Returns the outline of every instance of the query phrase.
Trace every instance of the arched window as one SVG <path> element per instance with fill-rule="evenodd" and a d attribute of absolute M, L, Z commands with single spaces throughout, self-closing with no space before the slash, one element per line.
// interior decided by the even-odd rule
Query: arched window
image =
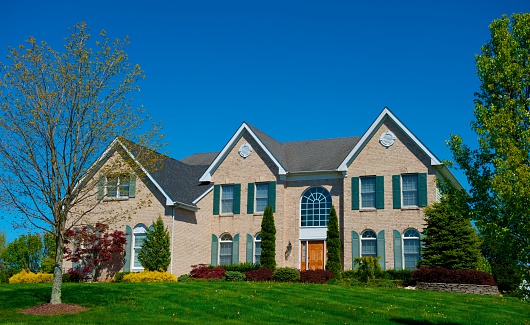
<path fill-rule="evenodd" d="M 132 247 L 133 251 L 132 266 L 133 269 L 143 269 L 143 267 L 140 262 L 138 258 L 138 253 L 142 250 L 142 246 L 144 239 L 145 241 L 147 227 L 143 224 L 139 224 L 134 227 L 133 234 L 132 243 L 133 243 Z"/>
<path fill-rule="evenodd" d="M 418 262 L 420 258 L 420 235 L 418 231 L 414 229 L 409 229 L 404 232 L 403 241 L 404 265 L 404 269 L 412 270 L 416 269 Z"/>
<path fill-rule="evenodd" d="M 330 210 L 332 202 L 330 194 L 325 188 L 319 187 L 312 187 L 305 191 L 302 196 L 301 203 L 301 227 L 322 227 L 327 226 L 328 223 Z"/>
<path fill-rule="evenodd" d="M 259 264 L 260 263 L 261 251 L 261 234 L 259 233 L 255 236 L 254 241 L 254 262 L 255 264 Z"/>
<path fill-rule="evenodd" d="M 221 265 L 227 265 L 232 264 L 232 255 L 233 243 L 233 239 L 231 235 L 227 233 L 225 233 L 220 236 L 219 263 Z"/>
<path fill-rule="evenodd" d="M 377 256 L 377 237 L 376 233 L 372 230 L 366 230 L 362 232 L 361 241 L 361 257 L 368 256 L 378 257 Z"/>

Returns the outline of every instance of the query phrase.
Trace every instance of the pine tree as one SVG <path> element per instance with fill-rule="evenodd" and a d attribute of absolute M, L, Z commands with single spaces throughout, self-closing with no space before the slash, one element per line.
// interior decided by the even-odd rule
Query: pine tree
<path fill-rule="evenodd" d="M 467 202 L 468 196 L 463 190 L 459 190 L 452 188 L 449 184 L 440 182 L 439 187 L 442 192 L 442 196 L 439 202 L 434 203 L 430 206 L 425 208 L 424 213 L 426 217 L 426 227 L 423 233 L 425 237 L 421 240 L 423 244 L 421 266 L 436 267 L 448 269 L 478 269 L 481 257 L 479 236 L 471 225 L 471 211 Z"/>
<path fill-rule="evenodd" d="M 147 230 L 145 239 L 142 245 L 142 249 L 138 255 L 138 259 L 144 268 L 150 271 L 166 271 L 170 263 L 170 240 L 169 233 L 163 222 L 162 218 L 158 217 L 157 221 L 153 223 L 152 228 Z"/>
<path fill-rule="evenodd" d="M 275 252 L 276 238 L 276 231 L 273 214 L 272 207 L 267 206 L 264 211 L 263 217 L 261 225 L 261 250 L 260 263 L 262 267 L 263 267 L 275 270 L 276 266 Z"/>
<path fill-rule="evenodd" d="M 326 269 L 334 274 L 335 278 L 341 278 L 341 271 L 342 267 L 340 255 L 341 253 L 341 244 L 337 214 L 333 205 L 330 211 L 330 215 L 328 225 L 326 244 L 327 246 L 327 258 Z"/>

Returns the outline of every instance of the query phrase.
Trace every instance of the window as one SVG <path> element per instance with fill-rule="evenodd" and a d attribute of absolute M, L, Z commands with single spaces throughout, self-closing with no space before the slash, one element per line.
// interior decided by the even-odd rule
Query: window
<path fill-rule="evenodd" d="M 418 231 L 414 229 L 409 229 L 404 232 L 403 241 L 404 264 L 404 268 L 408 270 L 412 270 L 416 269 L 418 262 L 420 258 L 420 236 Z"/>
<path fill-rule="evenodd" d="M 145 239 L 146 235 L 146 229 L 145 225 L 141 224 L 138 225 L 134 227 L 133 234 L 132 243 L 133 243 L 132 247 L 133 251 L 132 258 L 132 268 L 135 269 L 143 269 L 143 267 L 140 262 L 138 258 L 138 254 L 142 249 L 142 245 Z"/>
<path fill-rule="evenodd" d="M 301 227 L 323 227 L 327 226 L 329 219 L 329 215 L 332 202 L 330 194 L 325 188 L 319 187 L 312 187 L 305 191 L 302 196 L 301 203 Z"/>
<path fill-rule="evenodd" d="M 372 177 L 360 177 L 361 185 L 361 208 L 376 208 L 376 176 Z"/>
<path fill-rule="evenodd" d="M 106 197 L 111 198 L 118 198 L 129 197 L 130 183 L 130 175 L 115 175 L 113 176 L 107 176 L 106 181 Z"/>
<path fill-rule="evenodd" d="M 254 262 L 255 264 L 259 264 L 260 263 L 261 251 L 261 234 L 259 233 L 255 236 L 254 243 Z"/>
<path fill-rule="evenodd" d="M 256 206 L 255 211 L 258 212 L 263 212 L 269 201 L 269 184 L 267 183 L 257 183 L 259 184 L 255 184 L 256 189 L 255 208 Z"/>
<path fill-rule="evenodd" d="M 376 233 L 372 230 L 366 230 L 362 233 L 361 242 L 361 257 L 368 256 L 377 257 L 377 238 Z"/>
<path fill-rule="evenodd" d="M 231 235 L 226 233 L 222 235 L 221 234 L 220 240 L 219 259 L 220 265 L 227 265 L 232 264 L 232 258 L 233 240 Z"/>
<path fill-rule="evenodd" d="M 230 214 L 234 213 L 234 186 L 232 185 L 223 185 L 221 188 L 221 213 L 224 214 Z"/>
<path fill-rule="evenodd" d="M 402 175 L 402 198 L 404 207 L 411 206 L 418 206 L 418 174 L 412 174 L 410 175 Z"/>

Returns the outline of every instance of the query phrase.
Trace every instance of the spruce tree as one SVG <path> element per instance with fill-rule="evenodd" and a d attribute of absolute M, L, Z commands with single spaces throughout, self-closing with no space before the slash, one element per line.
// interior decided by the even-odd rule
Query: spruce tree
<path fill-rule="evenodd" d="M 262 267 L 263 267 L 275 270 L 276 266 L 275 254 L 276 236 L 276 231 L 273 214 L 272 207 L 267 206 L 264 211 L 263 217 L 261 225 L 261 250 L 260 263 Z"/>
<path fill-rule="evenodd" d="M 166 271 L 170 263 L 170 240 L 169 233 L 163 222 L 162 218 L 159 216 L 156 222 L 153 223 L 152 228 L 147 230 L 145 239 L 142 245 L 142 249 L 138 255 L 138 259 L 144 268 L 150 271 Z"/>
<path fill-rule="evenodd" d="M 341 244 L 337 214 L 333 205 L 330 211 L 330 215 L 328 224 L 326 244 L 327 246 L 327 258 L 326 269 L 334 274 L 335 278 L 341 278 L 341 270 L 342 268 L 340 255 L 341 251 Z"/>
<path fill-rule="evenodd" d="M 445 268 L 446 269 L 478 269 L 481 257 L 479 236 L 471 225 L 471 211 L 467 201 L 469 196 L 462 190 L 453 189 L 449 184 L 440 182 L 439 185 L 442 195 L 440 202 L 436 202 L 424 209 L 424 213 L 426 217 L 426 227 L 423 233 L 425 237 L 421 240 L 423 244 L 421 266 Z"/>

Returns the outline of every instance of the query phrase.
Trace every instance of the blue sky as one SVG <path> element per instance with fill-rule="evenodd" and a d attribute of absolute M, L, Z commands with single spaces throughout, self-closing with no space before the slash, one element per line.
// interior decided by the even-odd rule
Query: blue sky
<path fill-rule="evenodd" d="M 460 134 L 467 143 L 474 143 L 475 137 L 468 127 L 473 117 L 473 94 L 480 89 L 473 58 L 489 38 L 489 23 L 503 15 L 530 11 L 529 0 L 411 1 L 137 1 L 30 1 L 3 2 L 0 17 L 0 62 L 7 56 L 7 47 L 21 44 L 31 35 L 59 49 L 70 26 L 85 20 L 94 35 L 104 28 L 111 39 L 129 36 L 131 43 L 128 49 L 131 62 L 141 64 L 147 78 L 139 84 L 142 92 L 134 94 L 135 102 L 143 105 L 155 121 L 162 121 L 166 153 L 178 159 L 197 152 L 219 151 L 245 120 L 281 142 L 362 135 L 386 105 L 439 159 L 452 159 L 445 142 L 452 133 Z M 2 220 L 0 231 L 8 232 L 8 242 L 23 230 L 14 232 L 7 220 Z M 455 172 L 461 183 L 466 184 L 465 177 Z"/>

